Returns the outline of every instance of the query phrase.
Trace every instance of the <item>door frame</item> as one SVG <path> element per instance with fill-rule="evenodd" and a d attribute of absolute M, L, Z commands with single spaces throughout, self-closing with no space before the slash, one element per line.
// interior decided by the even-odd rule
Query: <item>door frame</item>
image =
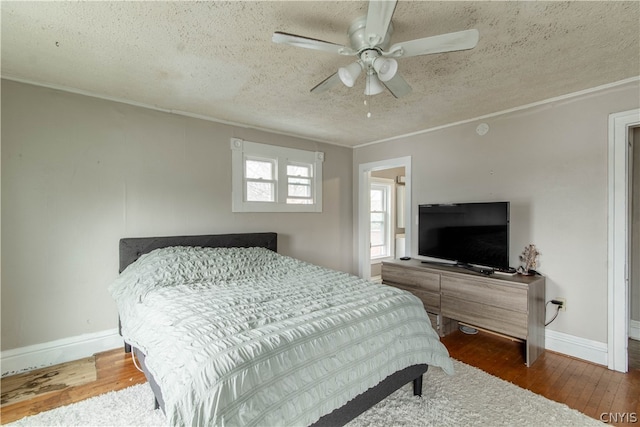
<path fill-rule="evenodd" d="M 629 188 L 630 184 L 629 165 L 629 136 L 630 128 L 640 125 L 640 108 L 609 115 L 608 168 L 608 309 L 608 369 L 626 373 L 628 369 L 629 302 L 630 232 L 629 216 L 630 212 L 630 203 Z"/>
<path fill-rule="evenodd" d="M 360 164 L 358 170 L 358 212 L 357 216 L 358 220 L 358 273 L 360 277 L 367 279 L 371 278 L 370 235 L 370 222 L 369 215 L 370 195 L 368 189 L 370 188 L 371 172 L 379 170 L 389 169 L 399 167 L 405 167 L 405 202 L 404 206 L 405 232 L 405 252 L 406 256 L 411 256 L 411 205 L 411 156 Z"/>

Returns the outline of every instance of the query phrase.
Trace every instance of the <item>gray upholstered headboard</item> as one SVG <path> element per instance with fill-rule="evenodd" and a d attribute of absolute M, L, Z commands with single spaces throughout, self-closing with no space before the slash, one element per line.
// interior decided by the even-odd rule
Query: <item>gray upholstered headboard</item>
<path fill-rule="evenodd" d="M 125 238 L 121 239 L 119 244 L 120 264 L 119 271 L 122 272 L 128 265 L 137 260 L 140 256 L 144 254 L 160 248 L 175 246 L 225 247 L 263 247 L 271 250 L 277 253 L 277 233 L 269 232 L 262 233 L 247 233 L 212 235 L 180 236 L 156 237 L 130 238 Z"/>

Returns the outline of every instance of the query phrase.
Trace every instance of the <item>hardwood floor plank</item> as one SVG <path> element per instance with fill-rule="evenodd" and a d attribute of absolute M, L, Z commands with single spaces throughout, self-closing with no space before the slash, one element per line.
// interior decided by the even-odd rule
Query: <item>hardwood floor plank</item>
<path fill-rule="evenodd" d="M 640 371 L 631 371 L 630 375 L 635 376 L 636 380 L 631 384 L 625 381 L 621 381 L 616 394 L 613 399 L 610 411 L 613 414 L 620 414 L 619 417 L 626 417 L 622 414 L 634 413 L 638 416 L 640 409 L 639 399 L 640 393 Z M 638 425 L 638 423 L 633 423 L 629 416 L 629 423 L 621 423 L 621 425 Z"/>
<path fill-rule="evenodd" d="M 584 380 L 581 384 L 583 388 L 578 398 L 578 403 L 574 408 L 584 413 L 586 413 L 589 402 L 599 382 L 605 371 L 599 368 L 598 366 L 591 364 L 585 370 L 585 375 Z"/>
<path fill-rule="evenodd" d="M 566 372 L 572 359 L 566 358 L 554 358 L 555 362 L 550 365 L 550 371 L 546 377 L 546 381 L 543 383 L 538 383 L 542 394 L 546 396 L 553 395 L 552 400 L 558 400 L 557 393 L 558 391 L 566 381 L 568 377 L 568 373 Z"/>
<path fill-rule="evenodd" d="M 629 339 L 628 344 L 628 358 L 629 370 L 636 370 L 640 369 L 640 341 L 633 339 Z"/>
<path fill-rule="evenodd" d="M 599 393 L 601 390 L 602 394 L 599 400 L 596 413 L 599 414 L 606 413 L 610 413 L 613 402 L 614 397 L 617 392 L 620 383 L 616 381 L 614 376 L 607 376 L 605 381 L 602 381 L 598 389 Z M 594 404 L 597 402 L 593 402 Z"/>
<path fill-rule="evenodd" d="M 560 397 L 559 401 L 565 402 L 568 406 L 576 408 L 579 404 L 579 399 L 578 397 L 584 386 L 581 384 L 588 378 L 585 374 L 588 368 L 589 364 L 585 363 L 578 363 L 574 370 L 573 375 L 567 382 L 564 387 L 560 391 Z"/>

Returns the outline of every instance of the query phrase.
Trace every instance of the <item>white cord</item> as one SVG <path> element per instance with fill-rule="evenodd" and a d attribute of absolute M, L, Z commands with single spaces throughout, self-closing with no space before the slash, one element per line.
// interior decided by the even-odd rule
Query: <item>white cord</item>
<path fill-rule="evenodd" d="M 137 370 L 141 371 L 139 372 L 144 372 L 139 366 L 136 361 L 135 352 L 133 348 L 131 350 L 131 355 L 133 363 Z"/>

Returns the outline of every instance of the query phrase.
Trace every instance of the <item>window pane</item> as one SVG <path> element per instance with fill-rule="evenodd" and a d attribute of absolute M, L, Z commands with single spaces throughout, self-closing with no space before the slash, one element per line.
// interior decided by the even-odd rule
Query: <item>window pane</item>
<path fill-rule="evenodd" d="M 310 177 L 311 168 L 310 166 L 294 165 L 290 165 L 292 164 L 288 165 L 287 166 L 287 175 L 291 176 Z"/>
<path fill-rule="evenodd" d="M 384 211 L 383 206 L 384 194 L 383 190 L 372 189 L 370 199 L 371 197 L 371 211 Z"/>
<path fill-rule="evenodd" d="M 385 249 L 385 247 L 383 246 L 372 246 L 371 249 L 371 258 L 377 258 L 386 256 Z"/>
<path fill-rule="evenodd" d="M 385 230 L 384 223 L 371 222 L 371 233 L 370 242 L 372 246 L 381 245 L 385 245 Z"/>
<path fill-rule="evenodd" d="M 312 182 L 310 177 L 311 173 L 311 166 L 288 164 L 287 167 L 287 204 L 313 204 L 312 190 L 311 187 Z"/>
<path fill-rule="evenodd" d="M 274 193 L 275 186 L 273 182 L 247 181 L 246 184 L 246 201 L 252 201 L 271 202 L 275 201 L 275 191 Z"/>
<path fill-rule="evenodd" d="M 310 182 L 296 182 L 290 180 L 288 187 L 287 185 L 288 196 L 299 197 L 311 197 L 311 187 Z"/>
<path fill-rule="evenodd" d="M 272 180 L 274 173 L 274 167 L 273 162 L 269 161 L 251 160 L 245 160 L 245 177 L 252 179 L 267 179 Z"/>
<path fill-rule="evenodd" d="M 383 213 L 371 213 L 371 222 L 375 222 L 384 224 L 385 220 L 385 214 Z"/>
<path fill-rule="evenodd" d="M 310 197 L 311 195 L 311 190 L 310 186 L 298 185 L 289 185 L 288 188 L 288 195 L 294 197 Z"/>

